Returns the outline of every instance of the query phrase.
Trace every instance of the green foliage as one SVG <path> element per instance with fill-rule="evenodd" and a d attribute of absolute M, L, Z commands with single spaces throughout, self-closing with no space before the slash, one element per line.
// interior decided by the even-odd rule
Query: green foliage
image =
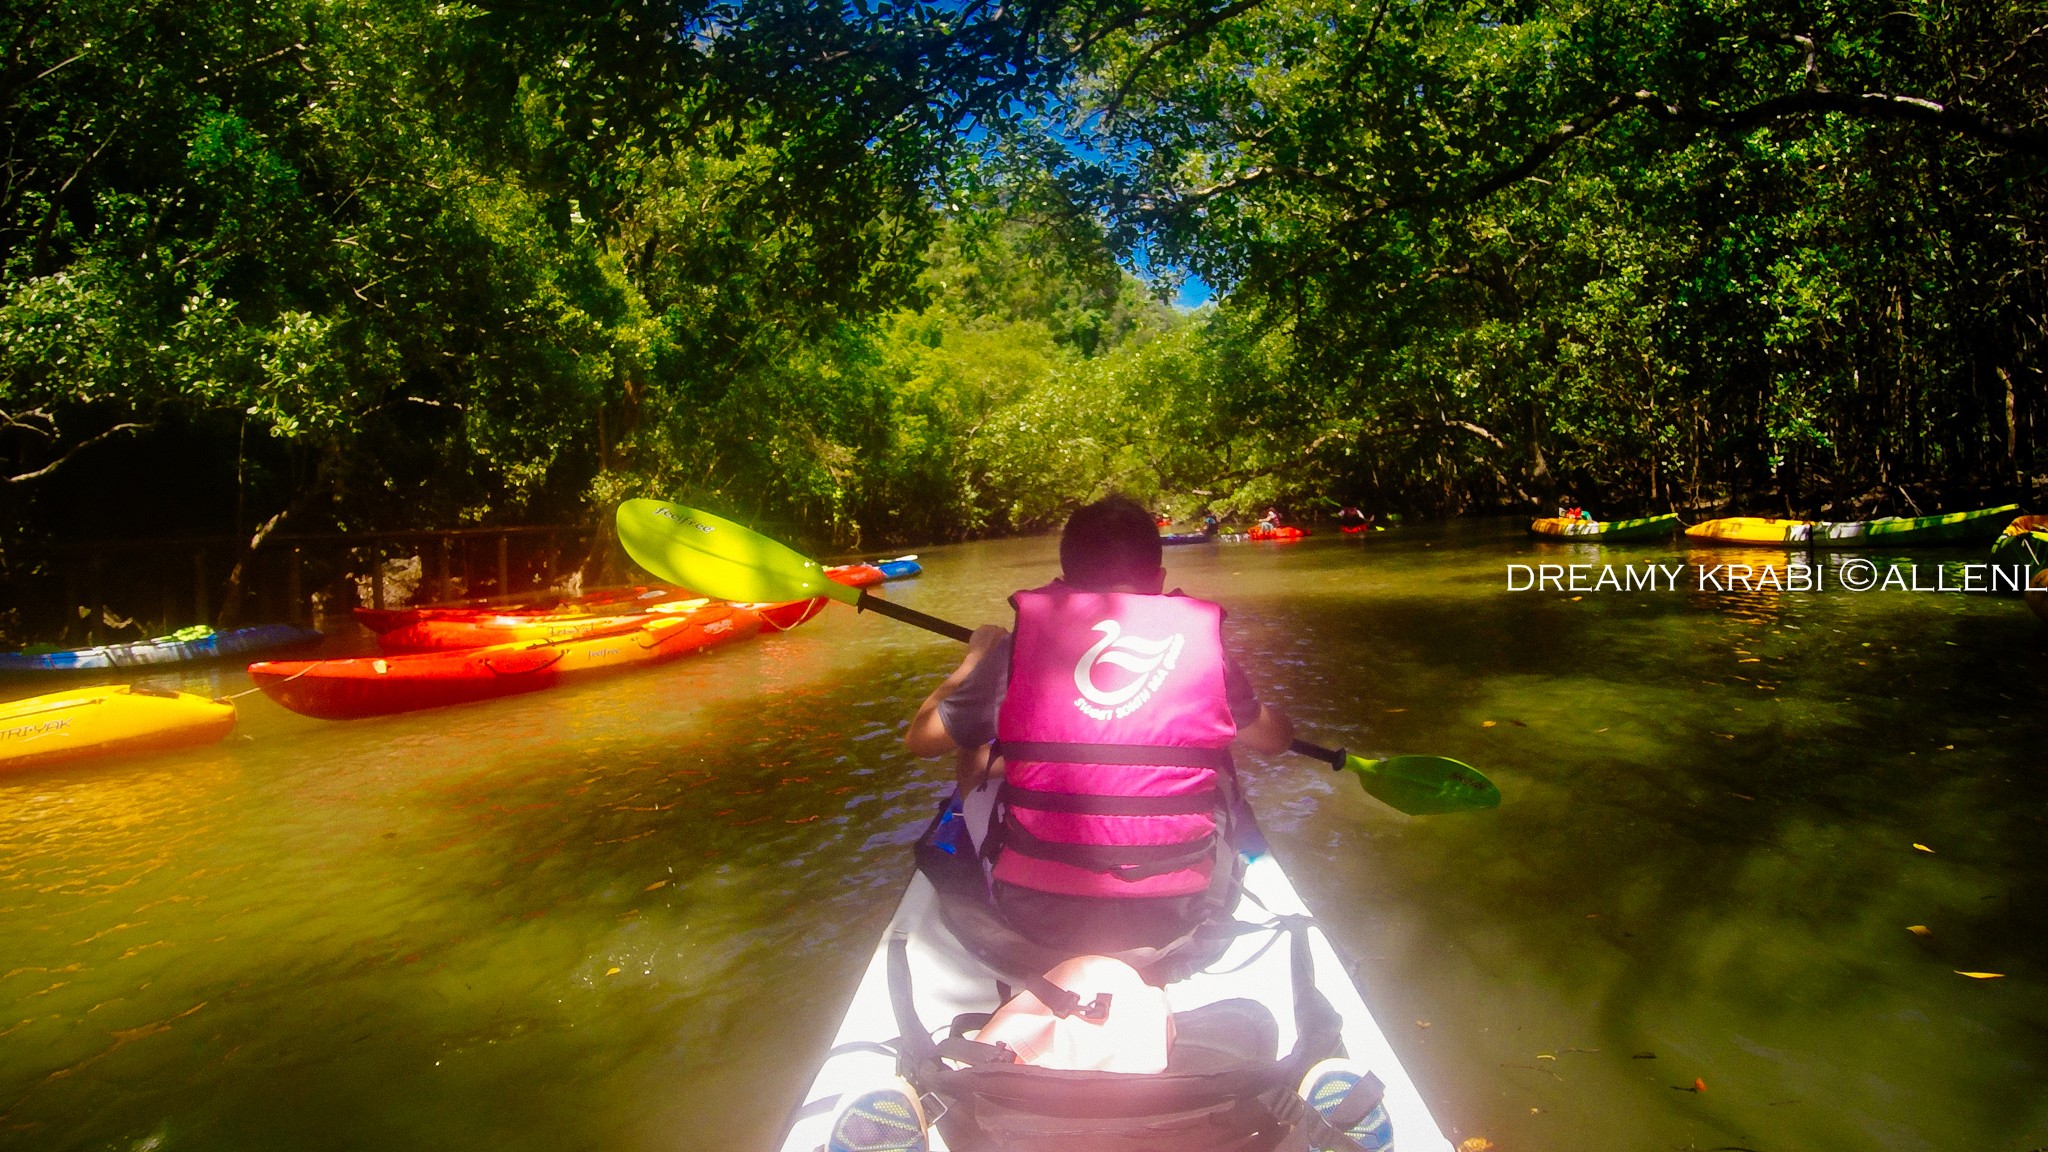
<path fill-rule="evenodd" d="M 2048 466 L 2048 378 L 2036 367 L 2048 321 L 2042 240 L 2048 44 L 2037 3 L 1948 5 L 1529 2 L 1127 4 L 429 3 L 424 0 L 230 0 L 208 6 L 81 1 L 11 11 L 0 204 L 0 462 L 7 543 L 138 530 L 93 512 L 107 489 L 179 488 L 166 459 L 231 478 L 148 531 L 432 525 L 593 516 L 618 497 L 651 493 L 706 503 L 823 546 L 1037 529 L 1110 489 L 1189 515 L 1343 503 L 1444 511 L 1531 502 L 1565 488 L 1611 510 L 1736 498 L 1814 506 L 2019 489 Z M 1178 315 L 1122 266 L 1139 256 L 1228 288 L 1218 308 Z"/>
<path fill-rule="evenodd" d="M 2048 64 L 2037 5 L 1470 4 L 1302 3 L 1167 8 L 1094 44 L 1077 89 L 1104 124 L 1105 146 L 1131 159 L 1123 206 L 1132 227 L 1156 229 L 1166 250 L 1232 290 L 1223 308 L 1234 325 L 1289 335 L 1294 367 L 1323 385 L 1263 398 L 1260 418 L 1306 452 L 1274 473 L 1277 485 L 1302 496 L 1333 489 L 1442 510 L 1530 499 L 1561 486 L 1615 504 L 1646 506 L 1768 494 L 1806 505 L 1857 502 L 1863 494 L 2012 492 L 2048 466 L 2048 383 L 2034 368 L 2048 310 L 2037 221 L 2044 208 Z"/>

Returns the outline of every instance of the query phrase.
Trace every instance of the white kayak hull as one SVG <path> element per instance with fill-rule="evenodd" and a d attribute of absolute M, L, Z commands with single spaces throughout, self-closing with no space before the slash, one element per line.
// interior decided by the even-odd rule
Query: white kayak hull
<path fill-rule="evenodd" d="M 961 945 L 940 920 L 937 891 L 922 874 L 914 876 L 855 993 L 827 1057 L 793 1115 L 781 1146 L 782 1152 L 814 1152 L 824 1146 L 839 1105 L 862 1092 L 888 1084 L 895 1073 L 894 1057 L 869 1045 L 887 1045 L 898 1036 L 887 979 L 887 943 L 896 932 L 906 932 L 917 1017 L 929 1023 L 950 1021 L 959 1014 L 995 1010 L 997 977 Z M 1342 961 L 1320 929 L 1308 930 L 1316 984 L 1343 1020 L 1342 1038 L 1347 1056 L 1377 1073 L 1386 1086 L 1385 1101 L 1398 1152 L 1450 1152 L 1451 1147 L 1385 1035 L 1366 1008 Z M 1283 934 L 1260 930 L 1240 937 L 1223 957 L 1203 971 L 1167 987 L 1170 1006 L 1177 1014 L 1232 997 L 1255 999 L 1267 1006 L 1280 1029 L 1275 1059 L 1286 1053 L 1295 1039 L 1288 947 Z M 1249 859 L 1237 919 L 1263 925 L 1279 915 L 1307 915 L 1307 910 L 1281 868 L 1269 855 Z M 934 1151 L 947 1147 L 936 1129 L 929 1134 Z"/>

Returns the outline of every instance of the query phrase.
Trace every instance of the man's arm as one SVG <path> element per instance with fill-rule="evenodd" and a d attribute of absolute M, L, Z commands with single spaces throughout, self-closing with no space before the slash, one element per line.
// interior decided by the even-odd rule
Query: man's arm
<path fill-rule="evenodd" d="M 1234 743 L 1262 755 L 1276 755 L 1287 750 L 1294 737 L 1294 728 L 1291 720 L 1285 713 L 1270 705 L 1262 704 L 1257 719 L 1251 724 L 1240 727 Z"/>
<path fill-rule="evenodd" d="M 966 655 L 956 670 L 937 686 L 921 705 L 905 732 L 905 745 L 913 755 L 928 758 L 958 751 L 960 747 L 945 728 L 939 714 L 940 704 L 959 689 L 990 649 L 1009 633 L 999 625 L 984 625 L 974 631 Z"/>

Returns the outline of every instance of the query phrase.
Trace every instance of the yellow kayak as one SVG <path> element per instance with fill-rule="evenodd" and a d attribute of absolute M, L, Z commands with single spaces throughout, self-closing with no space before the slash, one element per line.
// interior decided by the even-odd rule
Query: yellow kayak
<path fill-rule="evenodd" d="M 1780 545 L 1809 542 L 1814 522 L 1804 520 L 1756 517 L 1729 517 L 1706 521 L 1684 529 L 1684 535 L 1693 539 L 1735 544 Z"/>
<path fill-rule="evenodd" d="M 122 753 L 158 751 L 215 742 L 225 738 L 235 725 L 235 706 L 196 695 L 131 686 L 105 686 L 59 692 L 0 705 L 0 771 Z"/>
<path fill-rule="evenodd" d="M 1736 517 L 1711 520 L 1686 529 L 1687 537 L 1723 543 L 1827 547 L 1960 545 L 1990 541 L 2007 516 L 2016 510 L 2015 504 L 1977 510 L 1920 517 L 1887 517 L 1863 521 L 1810 521 L 1794 519 Z"/>

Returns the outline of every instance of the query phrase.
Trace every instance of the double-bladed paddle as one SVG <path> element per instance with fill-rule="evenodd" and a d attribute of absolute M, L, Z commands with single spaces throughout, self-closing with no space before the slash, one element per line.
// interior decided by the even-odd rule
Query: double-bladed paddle
<path fill-rule="evenodd" d="M 964 642 L 971 640 L 972 630 L 830 580 L 819 563 L 739 524 L 697 509 L 652 499 L 633 499 L 622 503 L 615 516 L 622 546 L 634 561 L 660 579 L 717 598 L 743 602 L 777 602 L 826 597 Z M 1496 787 L 1479 772 L 1454 758 L 1413 754 L 1375 761 L 1296 739 L 1289 750 L 1356 774 L 1368 793 L 1408 815 L 1430 815 L 1497 807 L 1501 797 Z"/>

